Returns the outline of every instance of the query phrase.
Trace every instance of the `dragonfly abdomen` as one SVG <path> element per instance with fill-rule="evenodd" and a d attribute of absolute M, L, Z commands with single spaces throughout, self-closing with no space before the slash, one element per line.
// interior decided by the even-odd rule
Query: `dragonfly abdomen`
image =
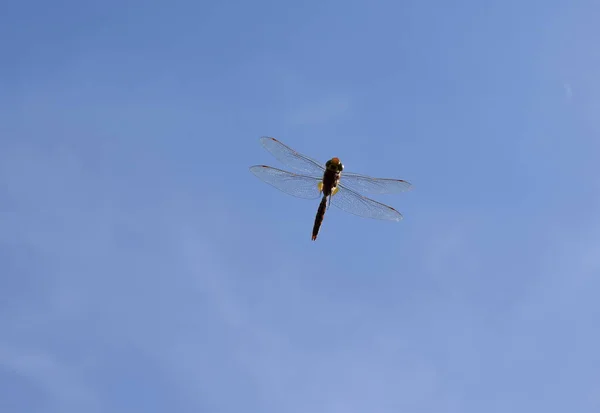
<path fill-rule="evenodd" d="M 327 196 L 324 195 L 319 205 L 319 207 L 316 215 L 312 233 L 312 241 L 316 240 L 319 230 L 324 218 L 325 210 L 326 212 L 327 200 Z"/>

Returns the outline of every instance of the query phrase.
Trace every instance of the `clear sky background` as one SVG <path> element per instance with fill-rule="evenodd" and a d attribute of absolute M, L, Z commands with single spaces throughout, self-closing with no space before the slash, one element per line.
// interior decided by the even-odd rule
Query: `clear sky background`
<path fill-rule="evenodd" d="M 600 214 L 600 50 L 599 3 L 592 1 L 341 1 L 103 1 L 26 1 L 0 3 L 0 412 L 5 413 L 399 413 L 590 413 L 600 411 Z M 253 164 L 281 165 L 258 144 L 260 135 L 270 135 L 321 162 L 338 155 L 348 171 L 409 180 L 415 188 L 409 193 L 376 197 L 405 214 L 401 223 L 364 220 L 331 207 L 316 243 L 309 239 L 318 203 L 290 197 L 261 182 L 247 170 Z"/>

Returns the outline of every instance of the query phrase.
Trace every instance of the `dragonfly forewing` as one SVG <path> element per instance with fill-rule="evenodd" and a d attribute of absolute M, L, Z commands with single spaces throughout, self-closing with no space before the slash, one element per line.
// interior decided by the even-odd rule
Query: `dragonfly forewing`
<path fill-rule="evenodd" d="M 396 179 L 380 178 L 376 178 L 364 175 L 353 173 L 343 173 L 341 179 L 341 180 L 345 186 L 355 191 L 360 192 L 376 194 L 389 194 L 405 192 L 411 189 L 412 185 L 407 181 Z"/>
<path fill-rule="evenodd" d="M 277 159 L 285 165 L 298 171 L 311 175 L 322 176 L 325 168 L 317 161 L 296 151 L 274 138 L 264 136 L 260 138 L 261 145 Z"/>

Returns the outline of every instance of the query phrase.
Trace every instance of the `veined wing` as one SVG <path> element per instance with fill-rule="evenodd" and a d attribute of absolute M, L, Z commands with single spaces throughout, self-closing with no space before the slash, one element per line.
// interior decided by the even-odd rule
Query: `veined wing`
<path fill-rule="evenodd" d="M 264 165 L 255 165 L 250 167 L 250 171 L 260 179 L 283 192 L 293 196 L 305 199 L 315 199 L 322 196 L 318 188 L 318 183 L 322 180 L 319 178 L 297 174 L 271 167 Z"/>
<path fill-rule="evenodd" d="M 399 221 L 403 218 L 402 214 L 390 206 L 381 203 L 369 198 L 363 196 L 339 183 L 338 187 L 339 189 L 337 193 L 331 197 L 331 203 L 337 207 L 349 213 L 363 217 L 368 218 L 384 220 Z"/>
<path fill-rule="evenodd" d="M 376 178 L 349 172 L 350 173 L 342 173 L 341 182 L 347 187 L 359 192 L 379 194 L 398 193 L 410 190 L 413 186 L 408 182 L 403 180 L 383 178 Z"/>
<path fill-rule="evenodd" d="M 297 152 L 291 148 L 274 138 L 263 136 L 260 141 L 264 148 L 284 164 L 289 167 L 305 173 L 322 177 L 325 168 L 317 161 L 307 156 Z"/>

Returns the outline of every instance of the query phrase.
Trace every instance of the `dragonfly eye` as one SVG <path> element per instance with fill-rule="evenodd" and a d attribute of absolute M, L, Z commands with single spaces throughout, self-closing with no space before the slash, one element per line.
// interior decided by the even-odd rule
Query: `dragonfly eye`
<path fill-rule="evenodd" d="M 341 172 L 343 171 L 344 167 L 342 163 L 339 163 L 337 166 L 338 171 Z"/>

